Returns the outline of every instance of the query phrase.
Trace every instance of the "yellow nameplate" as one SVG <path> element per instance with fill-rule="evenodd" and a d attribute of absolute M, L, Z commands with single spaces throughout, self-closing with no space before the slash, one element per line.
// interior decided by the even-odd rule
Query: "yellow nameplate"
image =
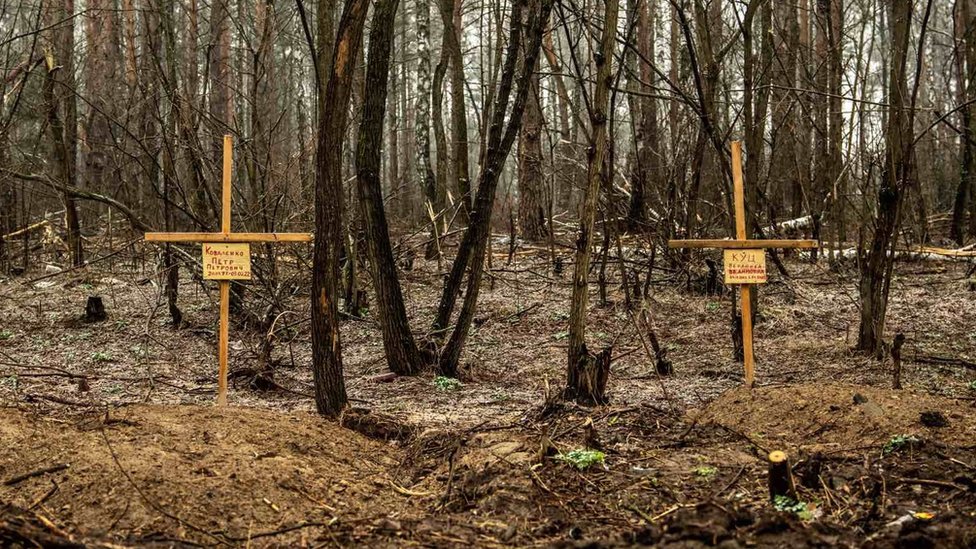
<path fill-rule="evenodd" d="M 724 249 L 724 279 L 726 284 L 762 284 L 767 282 L 765 258 L 765 252 L 761 249 Z"/>
<path fill-rule="evenodd" d="M 206 243 L 202 243 L 203 271 L 204 279 L 213 280 L 229 280 L 242 279 L 249 280 L 251 276 L 250 251 L 247 243 Z"/>

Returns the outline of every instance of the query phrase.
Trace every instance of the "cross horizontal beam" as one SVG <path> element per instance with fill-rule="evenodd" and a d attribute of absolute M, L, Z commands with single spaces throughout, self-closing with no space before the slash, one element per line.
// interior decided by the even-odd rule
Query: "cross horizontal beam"
<path fill-rule="evenodd" d="M 308 233 L 207 233 L 177 232 L 154 232 L 145 234 L 145 240 L 159 242 L 224 242 L 233 243 L 256 242 L 307 242 L 312 240 L 312 235 Z"/>
<path fill-rule="evenodd" d="M 718 239 L 686 239 L 684 240 L 669 240 L 667 245 L 671 248 L 710 248 L 733 249 L 764 249 L 775 248 L 784 249 L 788 248 L 811 249 L 819 247 L 818 240 L 794 240 L 772 239 L 740 240 Z"/>

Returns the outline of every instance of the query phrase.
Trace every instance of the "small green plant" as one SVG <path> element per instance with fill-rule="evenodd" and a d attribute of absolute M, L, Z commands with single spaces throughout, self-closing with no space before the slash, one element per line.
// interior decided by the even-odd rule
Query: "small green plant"
<path fill-rule="evenodd" d="M 569 452 L 558 454 L 555 459 L 568 463 L 581 470 L 585 469 L 595 464 L 604 464 L 605 458 L 605 453 L 596 450 L 586 449 L 576 449 Z"/>
<path fill-rule="evenodd" d="M 458 379 L 444 376 L 437 376 L 433 381 L 436 388 L 440 391 L 454 391 L 460 389 L 462 385 Z"/>
<path fill-rule="evenodd" d="M 714 477 L 718 472 L 717 467 L 705 465 L 703 465 L 694 469 L 695 475 L 702 479 L 708 480 Z"/>
<path fill-rule="evenodd" d="M 719 310 L 720 308 L 720 303 L 711 301 L 706 303 L 706 311 L 709 312 L 714 312 Z"/>
<path fill-rule="evenodd" d="M 14 333 L 8 330 L 3 330 L 1 331 L 0 332 L 0 340 L 7 340 L 13 337 Z"/>
<path fill-rule="evenodd" d="M 0 378 L 0 387 L 4 386 L 8 386 L 12 388 L 15 392 L 18 388 L 19 377 L 15 375 Z"/>
<path fill-rule="evenodd" d="M 899 450 L 908 445 L 920 443 L 920 441 L 916 436 L 901 434 L 893 437 L 886 442 L 882 449 L 882 455 L 885 456 L 889 455 Z"/>
<path fill-rule="evenodd" d="M 779 511 L 792 513 L 802 520 L 809 520 L 813 519 L 813 513 L 811 512 L 807 503 L 801 501 L 797 501 L 785 495 L 777 495 L 774 499 L 774 507 Z"/>
<path fill-rule="evenodd" d="M 569 332 L 567 331 L 562 331 L 554 334 L 553 337 L 556 341 L 565 339 L 569 337 Z"/>
<path fill-rule="evenodd" d="M 967 385 L 968 388 L 973 391 L 976 391 L 976 380 L 970 381 Z"/>
<path fill-rule="evenodd" d="M 505 402 L 511 399 L 511 396 L 507 392 L 501 391 L 495 391 L 489 396 L 493 402 Z"/>
<path fill-rule="evenodd" d="M 107 352 L 101 351 L 97 351 L 91 354 L 91 359 L 95 362 L 108 362 L 112 360 L 111 355 Z"/>

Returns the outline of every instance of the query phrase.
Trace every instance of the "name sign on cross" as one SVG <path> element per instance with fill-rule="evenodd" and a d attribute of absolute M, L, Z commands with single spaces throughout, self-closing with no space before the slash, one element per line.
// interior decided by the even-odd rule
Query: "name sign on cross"
<path fill-rule="evenodd" d="M 740 291 L 741 315 L 745 384 L 750 387 L 754 386 L 755 374 L 751 304 L 751 285 L 766 283 L 765 249 L 774 248 L 778 249 L 793 248 L 811 249 L 818 247 L 819 243 L 815 240 L 749 239 L 747 235 L 743 177 L 742 172 L 741 143 L 734 140 L 731 144 L 734 193 L 734 215 L 736 230 L 736 240 L 708 239 L 669 240 L 668 244 L 670 248 L 710 248 L 723 249 L 725 283 L 739 285 Z"/>
<path fill-rule="evenodd" d="M 218 353 L 219 358 L 218 375 L 218 405 L 227 405 L 228 346 L 229 340 L 229 300 L 231 280 L 246 280 L 251 278 L 250 242 L 307 242 L 312 240 L 312 235 L 308 233 L 234 233 L 231 229 L 232 176 L 233 160 L 231 135 L 225 135 L 223 142 L 223 157 L 221 233 L 193 232 L 150 232 L 145 234 L 145 240 L 152 242 L 198 242 L 202 244 L 202 261 L 204 278 L 218 281 L 220 296 L 220 315 Z"/>

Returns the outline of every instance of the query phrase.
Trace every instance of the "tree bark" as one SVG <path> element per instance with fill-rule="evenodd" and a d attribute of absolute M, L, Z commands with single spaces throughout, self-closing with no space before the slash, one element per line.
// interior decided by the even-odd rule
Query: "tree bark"
<path fill-rule="evenodd" d="M 388 90 L 388 80 L 398 0 L 379 0 L 374 9 L 369 40 L 368 64 L 366 71 L 366 85 L 369 90 L 364 102 L 357 151 L 357 190 L 366 236 L 370 275 L 376 292 L 377 316 L 381 327 L 386 358 L 390 370 L 399 375 L 412 375 L 421 370 L 424 363 L 411 331 L 400 286 L 388 229 L 381 184 L 381 160 L 384 120 Z"/>
<path fill-rule="evenodd" d="M 529 240 L 536 241 L 542 240 L 547 237 L 546 218 L 544 204 L 544 192 L 542 144 L 541 140 L 544 120 L 539 100 L 539 77 L 537 73 L 530 78 L 531 88 L 528 95 L 523 123 L 519 138 L 518 159 L 518 187 L 519 193 L 518 216 L 521 236 Z"/>
<path fill-rule="evenodd" d="M 454 186 L 457 198 L 461 203 L 459 218 L 466 223 L 470 214 L 472 195 L 470 179 L 467 114 L 464 99 L 465 82 L 464 71 L 464 61 L 460 43 L 461 13 L 461 0 L 440 0 L 439 4 L 445 38 L 444 44 L 450 56 L 450 78 L 452 98 L 451 111 L 452 138 L 455 185 Z"/>
<path fill-rule="evenodd" d="M 598 49 L 594 54 L 596 82 L 589 112 L 591 141 L 589 146 L 587 181 L 580 216 L 580 228 L 576 243 L 576 260 L 574 265 L 573 286 L 569 325 L 569 343 L 566 397 L 601 402 L 603 398 L 602 389 L 599 394 L 593 392 L 594 387 L 605 389 L 605 382 L 596 387 L 588 382 L 589 376 L 581 374 L 587 371 L 587 364 L 591 369 L 598 366 L 596 357 L 591 357 L 585 346 L 585 320 L 588 302 L 588 276 L 594 235 L 596 211 L 604 172 L 604 163 L 608 148 L 608 137 L 607 128 L 612 64 L 616 34 L 619 0 L 606 0 L 602 35 Z"/>
<path fill-rule="evenodd" d="M 343 377 L 338 312 L 339 286 L 339 267 L 344 235 L 343 224 L 344 215 L 341 170 L 342 155 L 349 109 L 356 51 L 360 48 L 369 0 L 346 0 L 338 27 L 335 51 L 324 90 L 320 88 L 318 93 L 325 97 L 318 103 L 323 107 L 319 123 L 317 146 L 315 204 L 315 246 L 313 258 L 312 305 L 312 338 L 313 372 L 317 410 L 323 415 L 337 416 L 348 402 Z M 320 33 L 329 31 L 320 27 Z M 328 53 L 319 51 L 320 56 Z"/>
<path fill-rule="evenodd" d="M 443 203 L 438 200 L 437 183 L 431 164 L 430 154 L 431 96 L 431 58 L 430 35 L 430 0 L 416 0 L 417 52 L 416 116 L 415 121 L 417 162 L 416 166 L 419 186 L 423 191 L 426 204 L 424 211 L 432 210 L 435 214 L 443 210 Z M 436 221 L 431 219 L 430 241 L 426 249 L 426 259 L 434 259 L 440 253 L 437 242 L 438 234 Z"/>
<path fill-rule="evenodd" d="M 65 0 L 61 8 L 51 7 L 47 12 L 46 22 L 51 25 L 62 23 L 50 31 L 50 38 L 46 46 L 47 79 L 44 86 L 44 98 L 55 160 L 59 171 L 58 178 L 65 186 L 76 187 L 77 129 L 77 113 L 73 64 L 74 47 L 74 0 Z M 78 210 L 74 197 L 64 192 L 62 196 L 65 206 L 65 222 L 70 260 L 73 266 L 79 266 L 84 263 L 84 255 Z"/>
<path fill-rule="evenodd" d="M 911 178 L 915 177 L 912 113 L 915 98 L 909 95 L 907 72 L 913 5 L 912 0 L 891 0 L 889 4 L 889 18 L 891 31 L 888 97 L 889 108 L 887 124 L 885 128 L 885 158 L 882 170 L 874 234 L 870 245 L 861 259 L 859 294 L 861 307 L 857 349 L 870 354 L 877 354 L 882 344 L 894 256 L 892 252 L 904 191 L 911 187 Z"/>
<path fill-rule="evenodd" d="M 960 245 L 964 245 L 966 235 L 976 236 L 976 128 L 976 106 L 968 105 L 960 109 L 959 116 L 960 146 L 959 181 L 953 201 L 953 209 L 950 227 L 950 237 Z M 976 31 L 976 11 L 971 0 L 956 0 L 954 10 L 956 47 L 954 51 L 957 93 L 957 104 L 962 105 L 969 101 L 976 101 L 976 41 L 973 36 Z M 965 222 L 967 208 L 969 212 L 969 221 L 968 232 Z"/>

